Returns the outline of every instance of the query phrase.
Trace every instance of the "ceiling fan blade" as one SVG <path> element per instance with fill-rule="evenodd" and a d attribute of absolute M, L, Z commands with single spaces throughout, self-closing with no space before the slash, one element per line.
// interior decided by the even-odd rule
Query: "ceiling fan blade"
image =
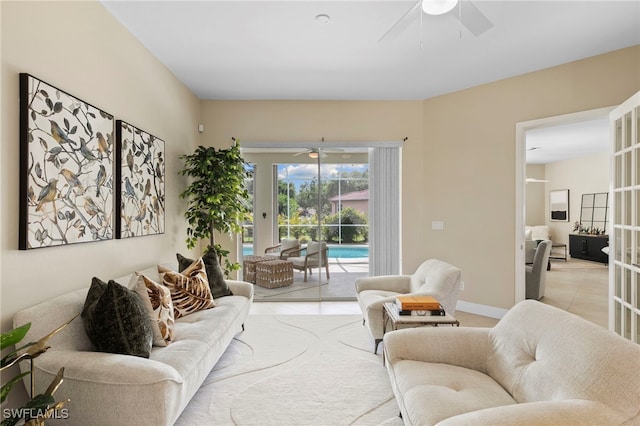
<path fill-rule="evenodd" d="M 396 21 L 378 40 L 378 44 L 379 43 L 395 30 L 402 24 L 405 23 L 405 19 L 411 15 L 411 14 L 417 10 L 419 10 L 422 2 L 422 0 L 418 0 L 415 4 Z"/>
<path fill-rule="evenodd" d="M 301 151 L 292 155 L 292 157 L 300 156 L 301 155 L 306 154 L 310 151 L 308 150 L 304 150 L 306 151 Z"/>
<path fill-rule="evenodd" d="M 469 0 L 460 0 L 457 7 L 458 8 L 453 15 L 475 36 L 479 36 L 493 27 L 493 23 Z"/>

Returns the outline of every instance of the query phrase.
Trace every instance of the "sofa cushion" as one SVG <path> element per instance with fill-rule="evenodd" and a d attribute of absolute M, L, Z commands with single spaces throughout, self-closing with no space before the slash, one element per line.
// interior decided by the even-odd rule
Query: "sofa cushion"
<path fill-rule="evenodd" d="M 394 363 L 393 367 L 395 392 L 396 396 L 401 395 L 401 400 L 397 402 L 404 407 L 404 411 L 408 416 L 408 424 L 435 424 L 450 417 L 465 413 L 488 408 L 514 404 L 516 403 L 510 395 L 492 378 L 478 371 L 448 364 L 428 363 L 412 360 L 402 360 Z"/>
<path fill-rule="evenodd" d="M 138 294 L 111 280 L 107 284 L 94 276 L 86 298 L 82 313 L 85 329 L 87 334 L 97 351 L 137 356 L 148 358 L 152 346 L 153 334 L 145 308 Z"/>
<path fill-rule="evenodd" d="M 167 286 L 171 293 L 171 297 L 174 307 L 174 314 L 176 319 L 197 311 L 208 309 L 215 307 L 216 305 L 211 293 L 208 282 L 203 259 L 200 258 L 180 273 L 158 265 L 158 270 L 162 280 L 162 284 Z"/>
<path fill-rule="evenodd" d="M 548 400 L 581 399 L 599 402 L 611 407 L 628 418 L 638 415 L 640 396 L 640 346 L 625 340 L 608 330 L 569 313 L 533 300 L 527 300 L 513 307 L 489 333 L 490 345 L 487 367 L 488 373 L 506 389 L 520 403 Z"/>
<path fill-rule="evenodd" d="M 149 318 L 154 337 L 153 346 L 167 346 L 173 339 L 173 331 L 175 322 L 174 315 L 174 309 L 169 288 L 156 282 L 144 275 L 135 273 L 132 278 L 132 283 L 129 287 L 133 289 L 140 297 L 143 302 L 146 311 Z"/>
<path fill-rule="evenodd" d="M 204 262 L 206 271 L 207 278 L 212 296 L 214 298 L 233 295 L 225 280 L 219 264 L 217 255 L 214 250 L 209 250 L 202 258 Z M 177 256 L 179 271 L 182 272 L 196 261 L 188 258 L 187 258 L 178 253 Z"/>

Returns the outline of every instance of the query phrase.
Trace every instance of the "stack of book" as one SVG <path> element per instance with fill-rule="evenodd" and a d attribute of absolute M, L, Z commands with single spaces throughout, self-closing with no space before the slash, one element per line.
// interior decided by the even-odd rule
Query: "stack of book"
<path fill-rule="evenodd" d="M 399 315 L 414 315 L 427 316 L 431 315 L 440 316 L 444 316 L 445 312 L 440 303 L 434 298 L 430 296 L 423 296 L 418 295 L 414 296 L 396 296 L 396 305 L 398 308 Z"/>

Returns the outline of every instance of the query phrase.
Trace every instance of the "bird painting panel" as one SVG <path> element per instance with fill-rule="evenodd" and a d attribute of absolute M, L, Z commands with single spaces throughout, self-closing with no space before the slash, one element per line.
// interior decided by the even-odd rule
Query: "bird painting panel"
<path fill-rule="evenodd" d="M 116 134 L 118 158 L 117 167 L 119 189 L 117 189 L 119 212 L 120 217 L 116 222 L 116 232 L 117 238 L 124 238 L 160 234 L 164 233 L 165 209 L 165 164 L 164 141 L 119 119 L 116 123 Z"/>
<path fill-rule="evenodd" d="M 27 249 L 113 239 L 113 218 L 115 145 L 113 116 L 24 72 L 20 77 L 20 130 L 21 148 L 19 249 Z"/>

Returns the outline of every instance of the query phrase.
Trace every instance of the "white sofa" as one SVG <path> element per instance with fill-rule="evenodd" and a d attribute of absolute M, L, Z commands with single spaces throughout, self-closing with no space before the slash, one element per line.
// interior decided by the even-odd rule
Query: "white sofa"
<path fill-rule="evenodd" d="M 539 225 L 535 226 L 525 226 L 525 264 L 532 264 L 534 260 L 535 252 L 539 241 L 546 240 L 550 240 L 551 238 L 549 226 L 543 225 Z"/>
<path fill-rule="evenodd" d="M 36 393 L 42 393 L 60 368 L 64 367 L 64 381 L 55 394 L 56 401 L 71 399 L 67 406 L 70 416 L 59 423 L 66 425 L 170 425 L 174 423 L 237 333 L 242 330 L 253 299 L 253 286 L 245 282 L 228 280 L 227 283 L 234 295 L 217 298 L 215 308 L 201 311 L 177 319 L 174 328 L 173 342 L 165 347 L 153 347 L 149 359 L 134 356 L 95 352 L 84 328 L 82 318 L 78 317 L 65 329 L 51 339 L 50 349 L 35 360 Z M 88 291 L 88 287 L 55 298 L 18 312 L 14 317 L 14 326 L 33 323 L 24 341 L 32 341 L 42 337 L 81 311 Z M 155 266 L 141 272 L 151 278 L 159 280 Z M 130 275 L 116 280 L 126 286 L 130 281 Z M 29 367 L 28 362 L 22 362 L 21 369 L 25 372 Z M 48 420 L 46 424 L 58 424 Z"/>
<path fill-rule="evenodd" d="M 603 328 L 562 310 L 528 299 L 514 306 L 494 328 L 430 327 L 408 329 L 387 333 L 384 338 L 384 348 L 388 373 L 405 425 L 640 425 L 640 345 L 628 341 Z"/>

